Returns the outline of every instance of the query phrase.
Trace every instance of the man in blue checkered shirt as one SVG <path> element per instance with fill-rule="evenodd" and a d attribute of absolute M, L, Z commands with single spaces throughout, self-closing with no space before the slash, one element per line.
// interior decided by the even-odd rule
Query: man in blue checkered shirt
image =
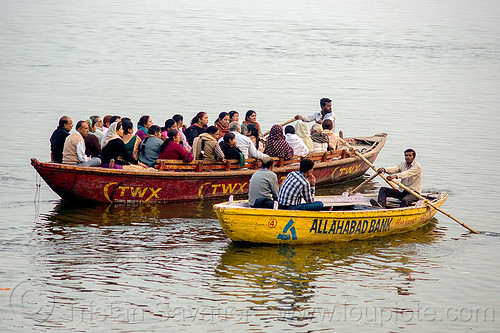
<path fill-rule="evenodd" d="M 279 209 L 316 211 L 321 210 L 324 204 L 320 201 L 314 201 L 316 179 L 313 174 L 314 162 L 309 159 L 303 159 L 300 163 L 299 171 L 294 171 L 288 174 L 279 191 L 278 199 Z M 306 203 L 301 203 L 303 198 Z"/>

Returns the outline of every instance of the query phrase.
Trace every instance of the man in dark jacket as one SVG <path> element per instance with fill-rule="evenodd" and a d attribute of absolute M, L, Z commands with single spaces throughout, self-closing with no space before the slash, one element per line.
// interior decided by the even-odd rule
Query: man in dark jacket
<path fill-rule="evenodd" d="M 73 123 L 71 118 L 66 116 L 62 116 L 59 121 L 59 125 L 56 129 L 52 134 L 50 138 L 51 148 L 51 162 L 62 163 L 63 155 L 63 149 L 66 137 L 69 136 L 70 132 L 73 127 Z"/>

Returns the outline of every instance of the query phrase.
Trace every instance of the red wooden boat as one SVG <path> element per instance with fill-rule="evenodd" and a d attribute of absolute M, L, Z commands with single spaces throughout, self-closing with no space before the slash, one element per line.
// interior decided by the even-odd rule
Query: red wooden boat
<path fill-rule="evenodd" d="M 238 161 L 218 162 L 194 161 L 190 163 L 170 160 L 157 160 L 156 170 L 130 171 L 97 167 L 83 167 L 38 161 L 34 157 L 30 162 L 50 188 L 63 199 L 69 201 L 91 201 L 104 203 L 115 202 L 164 202 L 187 201 L 203 199 L 227 199 L 229 195 L 242 195 L 248 193 L 249 179 L 259 167 L 259 160 L 248 159 L 244 168 L 240 167 Z M 357 178 L 365 173 L 369 166 L 354 154 L 345 150 L 338 150 L 322 154 L 312 154 L 307 157 L 315 161 L 314 174 L 317 180 L 317 185 L 325 185 Z M 386 142 L 386 133 L 368 137 L 357 137 L 344 139 L 373 163 Z M 300 157 L 287 161 L 276 159 L 273 171 L 278 175 L 280 184 L 289 172 L 298 170 Z"/>

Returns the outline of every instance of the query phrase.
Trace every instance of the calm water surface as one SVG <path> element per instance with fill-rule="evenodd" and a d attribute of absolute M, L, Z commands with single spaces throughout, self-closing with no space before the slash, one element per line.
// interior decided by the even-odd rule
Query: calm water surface
<path fill-rule="evenodd" d="M 23 331 L 235 331 L 278 332 L 359 331 L 490 332 L 500 330 L 499 251 L 500 244 L 499 209 L 500 122 L 498 115 L 500 79 L 500 5 L 495 1 L 315 1 L 301 2 L 269 1 L 136 1 L 132 3 L 113 1 L 0 1 L 0 106 L 3 116 L 0 156 L 0 331 Z M 403 161 L 403 149 L 413 147 L 424 169 L 424 191 L 445 190 L 451 195 L 443 208 L 482 233 L 476 236 L 440 213 L 427 226 L 410 233 L 369 241 L 309 246 L 243 246 L 227 240 L 212 210 L 213 201 L 170 205 L 108 206 L 83 206 L 62 202 L 35 173 L 28 161 L 33 157 L 46 161 L 49 156 L 49 138 L 61 115 L 70 115 L 75 122 L 93 115 L 118 114 L 136 119 L 148 113 L 159 126 L 176 112 L 184 115 L 186 122 L 200 110 L 208 112 L 211 123 L 220 111 L 254 109 L 263 128 L 317 110 L 320 97 L 333 97 L 338 129 L 349 135 L 367 136 L 381 132 L 388 132 L 388 141 L 375 164 L 387 167 Z M 334 187 L 320 189 L 322 194 L 339 194 L 361 183 L 360 179 Z M 362 190 L 375 193 L 383 184 L 376 179 Z"/>

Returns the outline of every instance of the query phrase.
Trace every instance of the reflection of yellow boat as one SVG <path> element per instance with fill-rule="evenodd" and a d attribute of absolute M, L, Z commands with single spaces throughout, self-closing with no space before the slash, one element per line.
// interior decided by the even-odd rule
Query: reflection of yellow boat
<path fill-rule="evenodd" d="M 214 209 L 222 227 L 228 237 L 234 241 L 239 241 L 276 244 L 280 243 L 297 244 L 310 244 L 365 239 L 413 230 L 420 227 L 429 221 L 437 211 L 422 201 L 411 207 L 388 209 L 377 209 L 370 206 L 369 200 L 375 196 L 356 195 L 351 197 L 338 196 L 322 197 L 317 197 L 317 200 L 323 201 L 326 208 L 332 210 L 318 212 L 262 209 L 250 208 L 246 201 L 229 202 L 214 205 Z M 444 192 L 427 195 L 427 197 L 435 206 L 439 207 L 446 201 L 448 194 Z"/>

